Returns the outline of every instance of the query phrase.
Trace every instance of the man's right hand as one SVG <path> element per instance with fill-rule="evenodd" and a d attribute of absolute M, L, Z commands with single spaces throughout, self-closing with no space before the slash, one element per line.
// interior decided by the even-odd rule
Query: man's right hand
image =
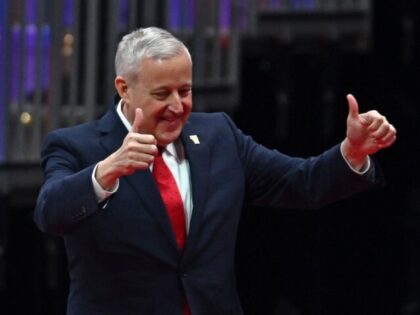
<path fill-rule="evenodd" d="M 96 171 L 95 178 L 104 190 L 111 190 L 116 184 L 119 177 L 129 175 L 138 170 L 147 169 L 154 159 L 158 151 L 156 138 L 153 135 L 140 133 L 142 123 L 144 118 L 142 109 L 137 108 L 135 114 L 135 118 L 133 123 L 131 132 L 128 133 L 123 142 L 120 148 L 105 159 L 99 162 Z"/>

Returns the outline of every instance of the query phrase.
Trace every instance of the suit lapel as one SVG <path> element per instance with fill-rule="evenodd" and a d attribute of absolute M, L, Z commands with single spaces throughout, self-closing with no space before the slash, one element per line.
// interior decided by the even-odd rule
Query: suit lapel
<path fill-rule="evenodd" d="M 163 233 L 168 239 L 178 254 L 179 252 L 169 219 L 158 189 L 150 170 L 142 170 L 136 172 L 130 176 L 123 178 L 129 183 L 139 196 L 138 201 L 149 214 L 152 217 L 156 220 L 162 229 Z"/>
<path fill-rule="evenodd" d="M 168 217 L 166 213 L 166 210 L 157 187 L 150 171 L 148 169 L 138 171 L 131 175 L 120 178 L 120 180 L 126 180 L 137 194 L 137 202 L 134 202 L 143 208 L 158 222 L 169 241 L 173 246 L 177 253 L 179 252 L 177 246 Z M 98 131 L 102 133 L 100 140 L 101 145 L 104 147 L 108 154 L 116 151 L 121 145 L 127 133 L 127 128 L 123 125 L 115 109 L 109 111 L 102 119 L 98 121 Z"/>
<path fill-rule="evenodd" d="M 97 128 L 100 134 L 100 142 L 107 152 L 109 154 L 114 152 L 121 146 L 125 136 L 127 135 L 127 130 L 122 122 L 119 118 L 117 113 L 115 109 L 110 109 L 97 123 Z"/>
<path fill-rule="evenodd" d="M 198 131 L 199 126 L 195 126 L 190 120 L 184 127 L 181 136 L 187 158 L 189 162 L 191 177 L 191 181 L 193 204 L 192 218 L 191 219 L 189 233 L 184 254 L 184 260 L 187 260 L 197 239 L 199 237 L 201 216 L 205 206 L 207 190 L 210 152 L 207 140 L 206 134 Z M 196 142 L 197 138 L 199 143 Z"/>

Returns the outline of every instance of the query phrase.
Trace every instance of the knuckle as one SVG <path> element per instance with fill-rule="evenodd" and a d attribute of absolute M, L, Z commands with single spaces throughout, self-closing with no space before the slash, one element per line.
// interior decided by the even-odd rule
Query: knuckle
<path fill-rule="evenodd" d="M 133 132 L 129 132 L 126 137 L 126 139 L 131 140 L 133 140 L 135 137 L 135 133 Z"/>
<path fill-rule="evenodd" d="M 135 165 L 135 164 L 133 160 L 130 160 L 127 165 L 128 170 L 129 169 L 133 169 Z"/>
<path fill-rule="evenodd" d="M 153 154 L 157 153 L 158 150 L 156 145 L 155 144 L 151 144 L 149 148 L 151 153 Z"/>
<path fill-rule="evenodd" d="M 130 151 L 131 150 L 136 146 L 136 143 L 131 141 L 127 143 L 127 147 Z"/>
<path fill-rule="evenodd" d="M 396 128 L 392 125 L 390 125 L 391 127 L 392 132 L 395 134 L 397 133 L 397 132 Z"/>
<path fill-rule="evenodd" d="M 148 143 L 152 144 L 156 144 L 156 140 L 154 136 L 152 135 L 146 135 L 148 136 L 147 139 Z"/>
<path fill-rule="evenodd" d="M 385 135 L 386 134 L 390 131 L 390 129 L 389 125 L 383 125 L 381 130 L 381 134 Z"/>
<path fill-rule="evenodd" d="M 128 151 L 127 154 L 127 158 L 130 160 L 132 160 L 134 156 L 134 153 L 132 151 Z"/>

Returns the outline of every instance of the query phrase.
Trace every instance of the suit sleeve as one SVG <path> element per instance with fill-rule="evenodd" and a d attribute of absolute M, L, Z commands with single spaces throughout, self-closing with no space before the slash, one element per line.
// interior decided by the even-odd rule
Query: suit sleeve
<path fill-rule="evenodd" d="M 70 232 L 80 222 L 93 213 L 99 210 L 92 183 L 91 176 L 95 165 L 83 167 L 78 157 L 78 153 L 68 140 L 61 136 L 59 132 L 53 132 L 47 136 L 41 154 L 41 161 L 44 174 L 44 183 L 40 190 L 34 215 L 35 222 L 41 230 L 48 233 L 62 235 Z"/>
<path fill-rule="evenodd" d="M 326 204 L 340 200 L 384 183 L 383 177 L 378 164 L 372 158 L 372 164 L 370 169 L 366 174 L 360 175 L 351 170 L 342 156 L 339 144 L 317 156 L 305 159 L 288 156 L 275 150 L 271 150 L 253 141 L 251 137 L 244 135 L 226 115 L 229 124 L 234 132 L 239 155 L 242 162 L 246 180 L 246 198 L 248 203 L 266 207 L 278 207 L 312 209 L 321 207 Z"/>

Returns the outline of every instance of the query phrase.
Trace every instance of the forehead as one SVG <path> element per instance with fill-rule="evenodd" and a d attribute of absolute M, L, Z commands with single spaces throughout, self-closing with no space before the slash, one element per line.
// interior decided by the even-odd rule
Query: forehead
<path fill-rule="evenodd" d="M 181 54 L 170 58 L 164 59 L 159 59 L 147 58 L 143 60 L 140 66 L 140 75 L 139 77 L 141 81 L 154 82 L 158 82 L 165 83 L 163 82 L 182 81 L 192 81 L 192 65 L 191 61 L 189 57 L 185 52 Z"/>

